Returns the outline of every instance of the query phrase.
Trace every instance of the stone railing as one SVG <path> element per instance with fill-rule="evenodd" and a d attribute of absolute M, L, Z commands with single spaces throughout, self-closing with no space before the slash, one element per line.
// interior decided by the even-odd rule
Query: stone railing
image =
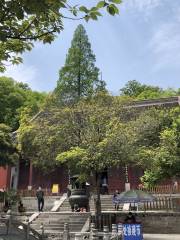
<path fill-rule="evenodd" d="M 180 183 L 179 185 L 175 187 L 171 184 L 172 185 L 168 184 L 170 185 L 159 185 L 152 187 L 147 188 L 141 187 L 139 187 L 140 190 L 144 190 L 150 193 L 155 194 L 173 194 L 180 193 Z"/>
<path fill-rule="evenodd" d="M 92 222 L 90 229 L 90 230 L 91 231 L 87 232 L 69 233 L 68 230 L 68 224 L 66 224 L 64 225 L 63 240 L 67 240 L 71 239 L 80 240 L 88 239 L 95 240 L 101 239 L 106 240 L 121 240 L 122 238 L 122 229 L 118 229 L 120 230 L 118 232 L 117 226 L 116 224 L 112 224 L 112 228 L 111 226 L 112 231 L 110 231 L 108 226 L 104 226 L 103 229 L 104 230 L 100 232 L 95 228 L 95 224 L 93 223 Z"/>
<path fill-rule="evenodd" d="M 164 211 L 151 211 L 147 212 L 143 211 L 140 211 L 135 213 L 136 222 L 142 225 L 143 233 L 153 233 L 166 234 L 170 233 L 175 234 L 180 234 L 180 227 L 179 229 L 180 223 L 180 212 Z M 102 224 L 106 224 L 109 228 L 110 229 L 113 223 L 114 224 L 122 224 L 128 213 L 126 212 L 118 212 L 116 213 L 112 212 L 102 213 Z"/>

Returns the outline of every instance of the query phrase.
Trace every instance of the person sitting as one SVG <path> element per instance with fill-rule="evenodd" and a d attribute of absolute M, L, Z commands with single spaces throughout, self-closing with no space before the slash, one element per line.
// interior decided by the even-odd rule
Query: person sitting
<path fill-rule="evenodd" d="M 74 212 L 80 212 L 80 209 L 77 203 L 76 205 L 75 203 L 74 208 Z"/>
<path fill-rule="evenodd" d="M 136 219 L 132 212 L 129 212 L 124 221 L 124 223 L 126 223 L 131 224 L 136 223 Z"/>
<path fill-rule="evenodd" d="M 10 209 L 10 205 L 8 200 L 6 198 L 3 208 L 3 212 L 8 213 L 6 212 Z"/>
<path fill-rule="evenodd" d="M 20 213 L 25 212 L 25 207 L 23 205 L 22 201 L 20 200 L 18 204 L 18 210 Z"/>

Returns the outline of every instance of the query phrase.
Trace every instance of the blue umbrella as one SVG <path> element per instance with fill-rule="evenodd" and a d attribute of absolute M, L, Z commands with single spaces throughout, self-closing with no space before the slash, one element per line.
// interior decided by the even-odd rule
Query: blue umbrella
<path fill-rule="evenodd" d="M 148 193 L 141 190 L 129 190 L 124 192 L 123 192 L 117 195 L 116 200 L 119 203 L 136 203 L 143 202 L 154 201 L 155 199 L 156 198 L 152 195 Z"/>

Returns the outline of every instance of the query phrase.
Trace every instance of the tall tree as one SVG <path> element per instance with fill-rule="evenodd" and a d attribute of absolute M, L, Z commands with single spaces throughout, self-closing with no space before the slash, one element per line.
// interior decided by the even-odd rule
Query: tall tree
<path fill-rule="evenodd" d="M 95 5 L 90 7 L 90 8 L 81 4 L 81 0 L 77 1 L 77 5 L 73 5 L 70 0 L 30 0 L 32 1 L 24 0 L 1 0 L 0 3 L 0 71 L 4 71 L 6 67 L 5 61 L 8 61 L 14 64 L 19 63 L 22 61 L 21 57 L 16 55 L 25 51 L 31 50 L 33 46 L 33 42 L 38 40 L 44 43 L 51 43 L 54 39 L 57 33 L 60 33 L 63 29 L 63 22 L 64 18 L 73 20 L 84 19 L 87 21 L 90 19 L 98 20 L 96 19 L 102 14 L 98 11 L 102 8 L 105 8 L 109 14 L 113 15 L 118 14 L 117 4 L 121 3 L 121 0 L 117 0 L 95 1 Z"/>
<path fill-rule="evenodd" d="M 82 25 L 79 25 L 75 31 L 71 45 L 66 58 L 65 64 L 60 70 L 59 75 L 59 79 L 57 83 L 57 87 L 55 91 L 62 101 L 66 103 L 69 102 L 74 102 L 82 97 L 86 97 L 92 95 L 95 90 L 101 89 L 101 90 L 105 88 L 105 82 L 100 80 L 99 79 L 99 69 L 95 65 L 95 56 L 91 49 L 91 45 L 88 40 L 88 37 L 84 28 Z"/>

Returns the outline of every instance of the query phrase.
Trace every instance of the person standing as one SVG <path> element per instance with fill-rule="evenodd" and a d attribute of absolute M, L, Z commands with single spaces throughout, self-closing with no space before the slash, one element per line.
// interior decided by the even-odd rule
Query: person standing
<path fill-rule="evenodd" d="M 115 210 L 118 211 L 119 209 L 119 203 L 118 198 L 119 192 L 120 191 L 116 190 L 113 196 L 113 201 Z"/>
<path fill-rule="evenodd" d="M 175 180 L 173 186 L 173 193 L 177 193 L 178 191 L 178 184 L 177 180 Z"/>
<path fill-rule="evenodd" d="M 37 201 L 38 199 L 38 209 L 39 213 L 41 211 L 43 211 L 44 203 L 44 193 L 41 187 L 39 187 L 36 193 Z"/>

